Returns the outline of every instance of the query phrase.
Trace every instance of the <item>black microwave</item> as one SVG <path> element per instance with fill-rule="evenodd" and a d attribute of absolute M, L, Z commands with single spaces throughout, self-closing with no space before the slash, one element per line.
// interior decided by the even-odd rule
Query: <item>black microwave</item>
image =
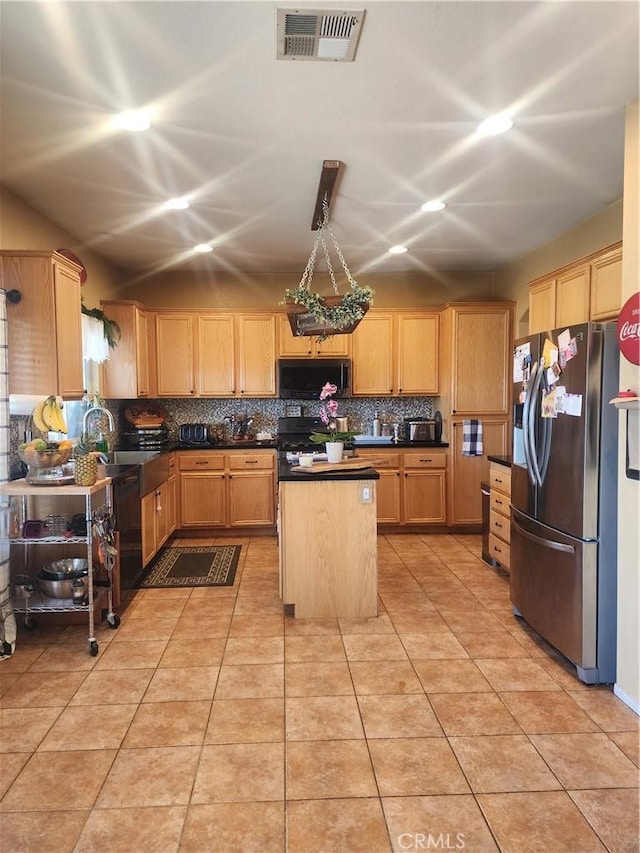
<path fill-rule="evenodd" d="M 321 390 L 327 382 L 337 386 L 336 398 L 345 398 L 351 396 L 351 361 L 334 359 L 279 359 L 278 364 L 278 378 L 279 398 L 284 399 L 319 399 Z"/>

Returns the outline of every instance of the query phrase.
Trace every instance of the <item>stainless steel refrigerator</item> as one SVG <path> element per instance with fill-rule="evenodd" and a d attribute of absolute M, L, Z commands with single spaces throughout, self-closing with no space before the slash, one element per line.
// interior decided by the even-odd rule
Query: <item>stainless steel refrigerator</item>
<path fill-rule="evenodd" d="M 614 683 L 616 672 L 616 629 L 618 425 L 615 408 L 607 402 L 617 394 L 619 357 L 614 324 L 586 323 L 516 340 L 513 364 L 514 398 L 514 451 L 512 472 L 511 541 L 511 599 L 515 612 L 576 666 L 579 679 L 587 683 Z"/>

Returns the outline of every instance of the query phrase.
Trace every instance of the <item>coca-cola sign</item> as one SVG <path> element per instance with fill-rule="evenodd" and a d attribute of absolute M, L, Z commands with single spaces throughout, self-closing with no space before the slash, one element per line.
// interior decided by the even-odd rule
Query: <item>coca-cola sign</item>
<path fill-rule="evenodd" d="M 630 362 L 636 365 L 640 365 L 640 292 L 637 292 L 627 300 L 620 313 L 617 325 L 617 333 L 619 349 L 624 357 Z"/>

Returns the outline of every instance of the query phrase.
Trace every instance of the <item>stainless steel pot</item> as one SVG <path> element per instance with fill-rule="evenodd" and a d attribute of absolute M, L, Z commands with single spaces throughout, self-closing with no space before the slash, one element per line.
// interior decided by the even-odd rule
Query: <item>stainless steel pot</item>
<path fill-rule="evenodd" d="M 73 599 L 73 584 L 75 579 L 55 580 L 46 577 L 41 570 L 36 576 L 36 580 L 39 588 L 46 596 L 57 599 Z"/>

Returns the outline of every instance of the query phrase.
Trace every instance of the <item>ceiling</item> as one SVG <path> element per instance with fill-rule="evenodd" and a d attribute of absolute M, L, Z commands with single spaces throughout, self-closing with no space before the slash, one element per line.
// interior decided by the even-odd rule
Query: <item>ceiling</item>
<path fill-rule="evenodd" d="M 79 239 L 74 252 L 86 245 L 128 272 L 179 269 L 277 273 L 302 272 L 313 243 L 312 218 L 323 160 L 334 159 L 344 163 L 331 200 L 331 223 L 351 272 L 492 270 L 540 245 L 623 196 L 624 105 L 638 97 L 638 4 L 634 2 L 415 2 L 366 0 L 363 4 L 243 2 L 0 2 L 1 102 L 0 177 L 15 194 Z M 295 9 L 366 10 L 354 62 L 276 60 L 276 9 L 288 5 Z M 114 112 L 143 106 L 152 110 L 153 128 L 139 134 L 112 130 L 109 119 Z M 473 133 L 478 122 L 494 112 L 510 112 L 516 125 L 505 135 L 481 139 Z M 192 207 L 185 211 L 161 212 L 161 203 L 173 196 L 188 196 Z M 422 213 L 420 204 L 435 197 L 447 202 L 441 213 Z M 193 254 L 192 245 L 205 242 L 214 248 L 208 255 Z M 403 256 L 386 252 L 395 243 L 409 248 Z"/>

